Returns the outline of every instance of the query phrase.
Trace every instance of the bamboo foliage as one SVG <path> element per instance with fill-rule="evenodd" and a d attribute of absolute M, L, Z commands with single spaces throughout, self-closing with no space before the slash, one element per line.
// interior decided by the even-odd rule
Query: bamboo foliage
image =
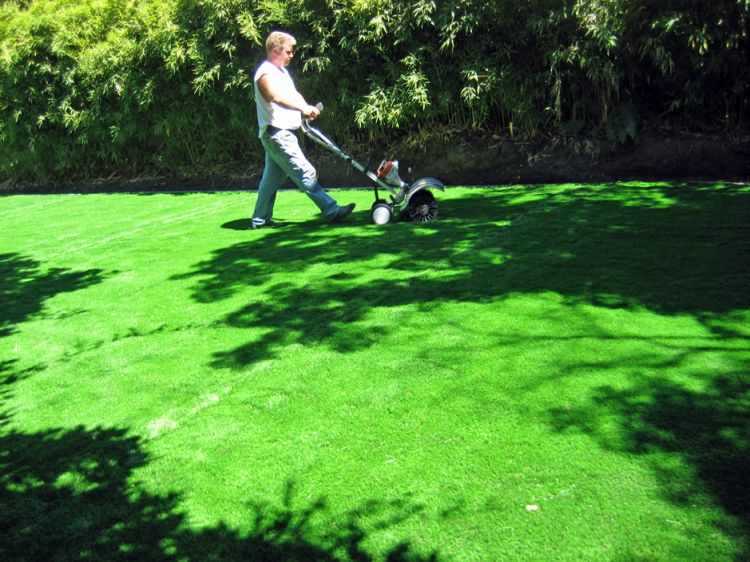
<path fill-rule="evenodd" d="M 532 136 L 601 135 L 617 143 L 638 141 L 638 131 L 649 121 L 667 121 L 691 127 L 747 128 L 750 94 L 750 0 L 715 0 L 711 3 L 653 2 L 642 0 L 539 0 L 533 3 L 502 0 L 206 0 L 25 0 L 0 4 L 0 182 L 152 173 L 196 173 L 260 160 L 252 86 L 253 68 L 264 55 L 263 40 L 272 29 L 286 29 L 300 40 L 292 70 L 307 98 L 327 104 L 326 129 L 342 143 L 362 138 L 380 143 L 446 131 Z"/>

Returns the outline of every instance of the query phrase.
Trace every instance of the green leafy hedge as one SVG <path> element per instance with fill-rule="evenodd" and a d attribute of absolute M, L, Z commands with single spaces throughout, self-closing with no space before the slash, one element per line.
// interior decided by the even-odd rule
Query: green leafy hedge
<path fill-rule="evenodd" d="M 362 138 L 379 142 L 398 137 L 419 140 L 431 135 L 477 130 L 503 135 L 548 135 L 605 134 L 615 143 L 635 140 L 644 120 L 672 120 L 693 128 L 720 127 L 730 131 L 747 127 L 750 98 L 750 0 L 716 0 L 709 2 L 626 0 L 461 0 L 396 2 L 381 0 L 34 0 L 3 3 L 0 7 L 0 180 L 22 181 L 137 174 L 148 171 L 193 173 L 260 159 L 252 87 L 253 69 L 264 53 L 263 40 L 271 29 L 286 29 L 300 39 L 293 71 L 308 99 L 325 101 L 330 116 L 325 127 L 342 143 Z"/>

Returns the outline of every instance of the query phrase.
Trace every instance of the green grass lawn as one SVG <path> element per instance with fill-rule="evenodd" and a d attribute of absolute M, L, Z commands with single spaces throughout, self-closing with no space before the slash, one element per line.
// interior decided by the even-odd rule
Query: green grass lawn
<path fill-rule="evenodd" d="M 750 188 L 730 184 L 623 183 L 450 189 L 438 195 L 440 219 L 433 223 L 370 225 L 368 191 L 332 191 L 341 202 L 357 201 L 358 209 L 344 225 L 322 226 L 311 203 L 299 192 L 280 193 L 276 213 L 290 225 L 283 229 L 247 230 L 255 193 L 164 195 L 5 196 L 0 204 L 0 560 L 638 560 L 738 560 L 750 557 Z"/>

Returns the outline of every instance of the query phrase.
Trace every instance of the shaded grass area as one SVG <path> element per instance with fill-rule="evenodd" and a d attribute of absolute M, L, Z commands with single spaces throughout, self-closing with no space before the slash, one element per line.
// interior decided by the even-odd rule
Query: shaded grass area
<path fill-rule="evenodd" d="M 4 304 L 0 313 L 0 337 L 9 335 L 16 325 L 33 315 L 39 313 L 45 300 L 59 293 L 76 291 L 98 282 L 102 279 L 102 271 L 94 269 L 85 271 L 67 271 L 61 268 L 54 268 L 40 272 L 41 264 L 37 261 L 16 253 L 0 254 L 0 300 Z"/>
<path fill-rule="evenodd" d="M 441 221 L 424 225 L 368 226 L 365 211 L 338 228 L 322 228 L 299 193 L 283 193 L 278 207 L 290 227 L 256 232 L 243 230 L 242 210 L 253 198 L 241 195 L 6 198 L 0 201 L 0 218 L 12 227 L 0 245 L 2 309 L 0 327 L 3 414 L 0 530 L 2 559 L 371 559 L 740 559 L 749 553 L 750 379 L 750 191 L 744 186 L 716 184 L 618 184 L 452 189 L 440 199 Z M 366 192 L 339 193 L 367 206 Z"/>
<path fill-rule="evenodd" d="M 314 524 L 327 509 L 324 499 L 303 503 L 295 497 L 294 482 L 286 481 L 280 504 L 247 502 L 245 518 L 251 525 L 241 532 L 222 525 L 197 530 L 191 529 L 179 507 L 179 493 L 155 494 L 145 491 L 131 481 L 133 471 L 147 464 L 151 457 L 140 438 L 123 429 L 98 426 L 48 429 L 36 432 L 23 432 L 12 427 L 12 409 L 0 411 L 0 558 L 4 560 L 187 560 L 370 560 L 362 545 L 367 536 L 360 523 L 362 519 L 375 520 L 375 528 L 387 528 L 419 509 L 401 501 L 381 502 L 374 500 L 348 512 L 335 529 Z M 60 293 L 82 289 L 106 278 L 99 270 L 76 271 L 59 268 L 44 271 L 39 262 L 13 254 L 1 255 L 3 318 L 1 336 L 9 336 L 22 321 L 42 312 L 45 301 Z M 12 386 L 46 367 L 19 368 L 17 359 L 0 361 L 0 398 L 5 409 L 13 397 Z M 422 556 L 413 552 L 409 544 L 402 541 L 385 554 L 387 560 L 435 560 L 435 555 Z"/>
<path fill-rule="evenodd" d="M 747 309 L 750 299 L 747 290 L 750 229 L 743 208 L 735 208 L 737 194 L 707 186 L 671 190 L 674 201 L 639 201 L 651 193 L 623 186 L 600 189 L 577 188 L 515 197 L 516 191 L 474 194 L 449 202 L 450 228 L 438 222 L 410 230 L 400 228 L 375 233 L 351 232 L 333 238 L 321 235 L 315 227 L 270 231 L 259 244 L 255 239 L 222 248 L 188 274 L 177 277 L 199 279 L 193 294 L 198 303 L 225 299 L 243 288 L 264 284 L 277 273 L 302 272 L 316 260 L 328 264 L 366 264 L 375 257 L 385 262 L 389 275 L 380 277 L 335 270 L 308 283 L 278 282 L 264 288 L 268 298 L 234 312 L 226 321 L 233 326 L 261 325 L 271 328 L 268 345 L 252 345 L 253 352 L 239 350 L 225 359 L 242 364 L 267 357 L 274 341 L 290 342 L 313 333 L 328 341 L 342 322 L 350 326 L 375 307 L 420 304 L 427 308 L 446 302 L 487 302 L 510 294 L 552 292 L 563 295 L 566 303 L 588 303 L 609 308 L 640 306 L 667 315 L 690 313 L 710 325 L 712 314 Z M 361 343 L 360 334 L 347 331 L 344 340 L 333 340 L 341 351 Z"/>
<path fill-rule="evenodd" d="M 384 503 L 372 501 L 349 513 L 337 529 L 320 528 L 315 520 L 328 509 L 322 499 L 304 505 L 295 496 L 293 483 L 286 483 L 281 506 L 250 503 L 245 506 L 250 527 L 241 533 L 224 525 L 196 530 L 188 528 L 185 514 L 181 512 L 179 494 L 150 494 L 129 483 L 131 472 L 151 460 L 139 440 L 118 429 L 76 427 L 72 429 L 34 433 L 8 432 L 0 441 L 4 453 L 0 519 L 3 541 L 0 551 L 4 560 L 109 560 L 113 559 L 158 560 L 188 559 L 201 560 L 309 560 L 370 559 L 361 546 L 366 536 L 359 522 L 364 518 L 376 518 L 384 529 L 411 513 L 403 502 Z M 389 560 L 432 560 L 436 557 L 413 554 L 409 544 L 402 542 L 385 555 Z"/>

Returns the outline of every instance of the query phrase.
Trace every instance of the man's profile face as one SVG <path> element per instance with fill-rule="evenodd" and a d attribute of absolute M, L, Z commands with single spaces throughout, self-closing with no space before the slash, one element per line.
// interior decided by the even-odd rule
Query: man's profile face
<path fill-rule="evenodd" d="M 290 63 L 294 55 L 294 46 L 289 43 L 285 43 L 282 48 L 276 50 L 279 55 L 283 66 L 288 66 Z"/>

